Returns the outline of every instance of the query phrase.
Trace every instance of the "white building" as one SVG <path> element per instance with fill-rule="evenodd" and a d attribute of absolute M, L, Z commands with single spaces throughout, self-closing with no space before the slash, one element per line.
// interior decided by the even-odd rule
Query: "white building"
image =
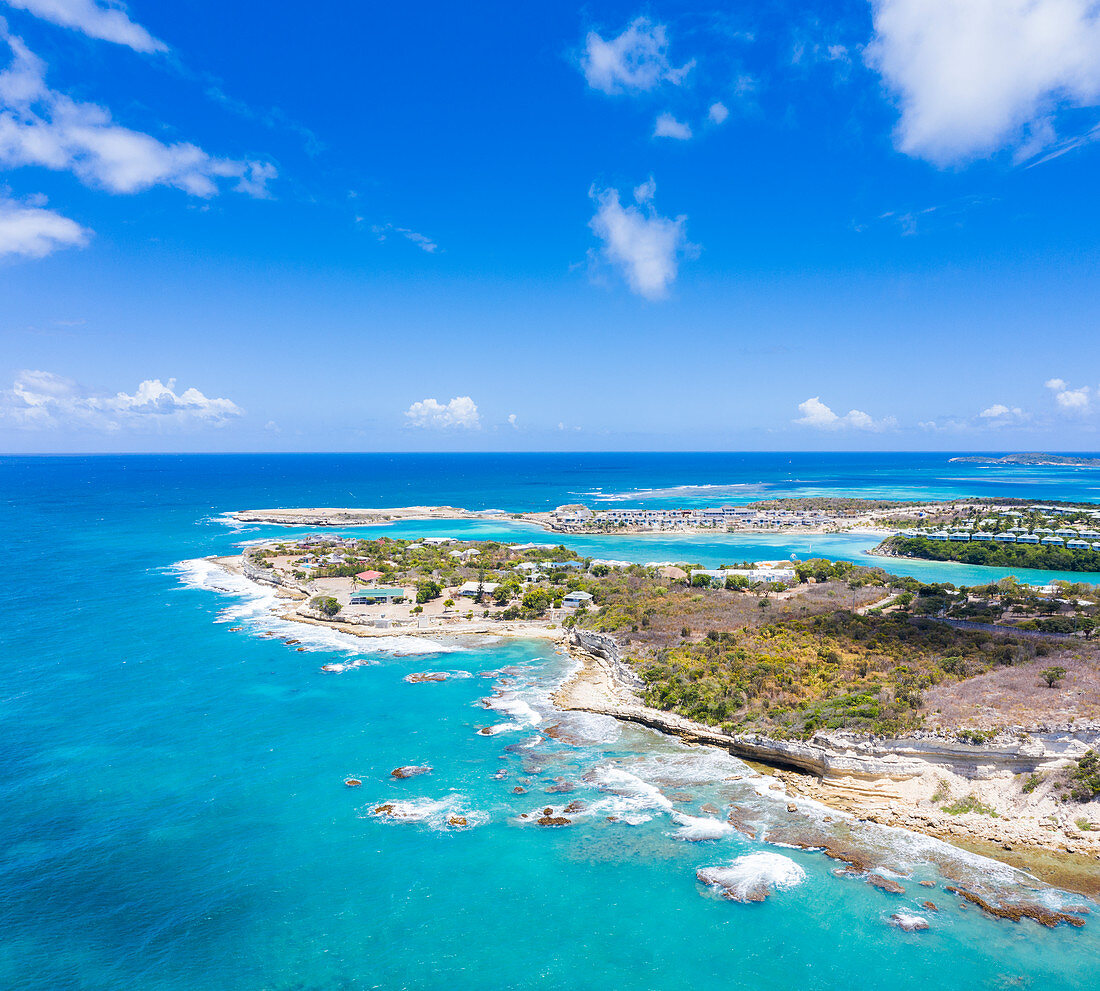
<path fill-rule="evenodd" d="M 566 608 L 579 608 L 588 606 L 593 600 L 593 597 L 589 592 L 579 590 L 573 591 L 564 596 L 562 604 Z"/>

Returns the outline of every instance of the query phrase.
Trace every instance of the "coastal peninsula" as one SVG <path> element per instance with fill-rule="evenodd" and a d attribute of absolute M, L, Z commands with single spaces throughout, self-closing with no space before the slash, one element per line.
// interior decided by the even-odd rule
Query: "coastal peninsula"
<path fill-rule="evenodd" d="M 580 667 L 554 698 L 558 705 L 634 721 L 779 768 L 790 789 L 872 821 L 898 825 L 983 849 L 1005 859 L 1059 856 L 1051 871 L 1073 871 L 1078 889 L 1100 890 L 1100 874 L 1084 865 L 1100 855 L 1099 777 L 1093 765 L 1100 740 L 1100 659 L 1084 623 L 1096 600 L 1067 601 L 1060 588 L 1040 593 L 1011 582 L 964 592 L 945 584 L 928 585 L 844 562 L 746 562 L 730 567 L 620 565 L 581 557 L 561 545 L 458 541 L 448 538 L 358 540 L 333 534 L 251 545 L 240 558 L 219 562 L 283 591 L 287 619 L 331 625 L 359 636 L 442 635 L 538 636 L 562 642 Z M 1038 619 L 1076 623 L 1078 629 L 1061 635 L 1027 623 Z M 981 629 L 971 627 L 978 619 L 997 619 Z"/>
<path fill-rule="evenodd" d="M 792 532 L 810 535 L 855 531 L 888 533 L 895 529 L 947 523 L 979 512 L 1009 510 L 1023 503 L 1018 500 L 967 499 L 942 502 L 881 500 L 843 497 L 806 497 L 763 500 L 740 505 L 706 507 L 616 508 L 593 509 L 583 504 L 566 504 L 549 511 L 516 512 L 500 509 L 473 510 L 443 505 L 388 508 L 281 508 L 244 510 L 229 514 L 237 523 L 313 527 L 382 526 L 411 520 L 478 520 L 527 524 L 560 534 L 642 535 L 652 533 L 701 534 L 719 532 L 758 534 Z"/>

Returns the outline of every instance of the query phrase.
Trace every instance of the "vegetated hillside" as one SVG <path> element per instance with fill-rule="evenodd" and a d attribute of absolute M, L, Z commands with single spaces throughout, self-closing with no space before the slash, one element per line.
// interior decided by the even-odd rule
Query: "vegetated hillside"
<path fill-rule="evenodd" d="M 950 585 L 929 585 L 842 562 L 799 562 L 795 571 L 806 583 L 771 597 L 719 589 L 694 589 L 678 582 L 664 588 L 642 570 L 622 572 L 600 586 L 597 611 L 576 617 L 580 625 L 614 633 L 626 646 L 629 658 L 644 680 L 646 703 L 728 731 L 759 731 L 774 736 L 809 737 L 815 730 L 847 728 L 890 734 L 921 726 L 925 718 L 924 693 L 933 688 L 1065 650 L 1092 652 L 1090 647 L 963 630 L 920 616 L 953 608 L 966 612 L 966 597 L 958 597 Z M 900 593 L 889 604 L 890 613 L 860 615 L 854 610 L 894 592 Z"/>
<path fill-rule="evenodd" d="M 882 734 L 894 734 L 922 724 L 923 694 L 931 686 L 1030 660 L 1051 650 L 1045 642 L 959 630 L 931 620 L 914 618 L 905 613 L 859 615 L 844 609 L 827 614 L 737 630 L 709 631 L 703 639 L 661 649 L 637 665 L 647 686 L 646 703 L 731 731 L 760 730 L 771 735 L 807 737 L 818 729 L 857 728 Z"/>

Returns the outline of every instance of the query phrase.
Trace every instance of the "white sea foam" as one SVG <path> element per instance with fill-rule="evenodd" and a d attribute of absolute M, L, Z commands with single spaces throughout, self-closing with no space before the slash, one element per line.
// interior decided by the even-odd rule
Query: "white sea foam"
<path fill-rule="evenodd" d="M 891 915 L 890 919 L 890 923 L 901 930 L 908 932 L 915 932 L 929 927 L 928 920 L 924 917 L 914 913 L 900 911 Z"/>
<path fill-rule="evenodd" d="M 806 875 L 804 869 L 793 860 L 780 854 L 769 852 L 758 852 L 737 857 L 728 867 L 706 867 L 700 872 L 705 883 L 723 888 L 735 898 L 742 900 L 761 890 L 776 891 L 788 890 L 804 882 Z"/>
<path fill-rule="evenodd" d="M 613 816 L 626 823 L 636 825 L 651 820 L 654 813 L 667 814 L 674 809 L 673 803 L 662 794 L 659 788 L 623 768 L 613 765 L 603 765 L 586 776 L 607 796 L 588 805 L 587 814 L 595 816 Z"/>
<path fill-rule="evenodd" d="M 239 624 L 248 627 L 250 632 L 272 632 L 284 638 L 295 639 L 308 651 L 340 652 L 348 655 L 363 654 L 368 648 L 364 639 L 332 628 L 282 619 L 279 612 L 286 607 L 286 601 L 278 598 L 274 588 L 254 582 L 242 575 L 230 572 L 208 559 L 193 559 L 177 562 L 171 569 L 184 587 L 212 591 L 237 598 L 237 602 L 220 610 L 215 622 Z M 412 636 L 384 637 L 369 640 L 369 652 L 409 655 L 463 651 L 459 645 L 447 645 L 428 638 Z"/>
<path fill-rule="evenodd" d="M 491 698 L 489 704 L 492 709 L 505 713 L 522 725 L 533 726 L 542 722 L 542 716 L 527 702 L 513 694 L 508 694 L 498 697 Z"/>
<path fill-rule="evenodd" d="M 451 818 L 466 819 L 465 827 L 480 825 L 486 818 L 482 812 L 468 810 L 464 807 L 467 800 L 463 795 L 455 794 L 442 799 L 419 798 L 377 802 L 365 806 L 360 811 L 361 816 L 402 823 L 421 823 L 438 830 L 461 828 L 463 824 L 451 822 Z"/>
<path fill-rule="evenodd" d="M 506 723 L 495 724 L 484 728 L 484 730 L 479 730 L 480 735 L 496 736 L 502 733 L 518 731 L 527 727 L 517 722 L 504 722 Z"/>
<path fill-rule="evenodd" d="M 643 501 L 653 499 L 689 498 L 705 496 L 714 499 L 725 496 L 734 497 L 764 491 L 767 486 L 763 483 L 729 483 L 719 484 L 682 485 L 659 488 L 640 488 L 626 492 L 606 492 L 601 489 L 593 489 L 586 493 L 580 493 L 593 501 L 610 502 Z"/>
<path fill-rule="evenodd" d="M 709 817 L 697 817 L 679 813 L 673 813 L 672 819 L 681 826 L 674 835 L 679 839 L 692 842 L 717 840 L 733 833 L 733 828 L 729 823 Z"/>

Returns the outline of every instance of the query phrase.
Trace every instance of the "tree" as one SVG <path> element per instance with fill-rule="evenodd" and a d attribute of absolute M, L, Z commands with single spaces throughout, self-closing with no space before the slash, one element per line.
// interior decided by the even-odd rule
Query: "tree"
<path fill-rule="evenodd" d="M 440 585 L 433 580 L 428 579 L 419 583 L 417 587 L 416 596 L 416 603 L 422 604 L 440 597 L 442 593 L 442 589 Z"/>
<path fill-rule="evenodd" d="M 1045 669 L 1041 672 L 1041 676 L 1046 683 L 1048 687 L 1052 689 L 1056 687 L 1057 682 L 1065 678 L 1067 672 L 1065 668 L 1060 666 L 1052 666 Z"/>
<path fill-rule="evenodd" d="M 311 608 L 330 617 L 335 616 L 342 608 L 339 602 L 334 598 L 330 596 L 316 596 L 311 599 L 309 604 Z"/>

